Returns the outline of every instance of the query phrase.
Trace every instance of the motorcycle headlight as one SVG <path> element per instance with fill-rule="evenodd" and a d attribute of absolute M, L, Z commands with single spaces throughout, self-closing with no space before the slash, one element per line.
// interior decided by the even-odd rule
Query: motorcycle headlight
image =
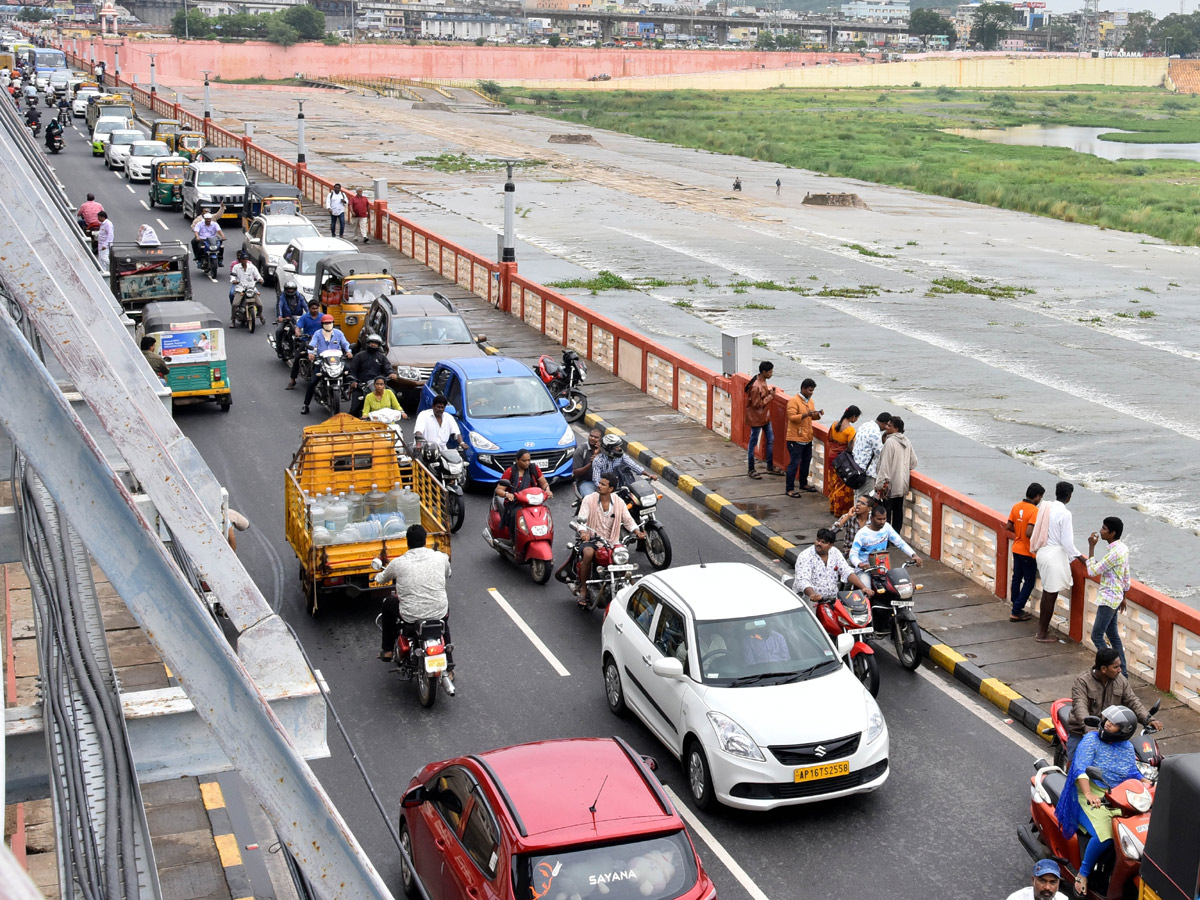
<path fill-rule="evenodd" d="M 1130 805 L 1138 812 L 1142 813 L 1146 812 L 1151 808 L 1153 799 L 1150 792 L 1144 785 L 1141 791 L 1135 792 L 1131 790 L 1126 792 Z"/>
<path fill-rule="evenodd" d="M 470 442 L 475 449 L 480 450 L 495 451 L 500 449 L 498 445 L 494 443 L 476 431 L 471 431 L 469 435 Z"/>
<path fill-rule="evenodd" d="M 896 586 L 896 591 L 899 598 L 904 599 L 911 599 L 913 592 L 913 588 L 911 583 L 901 584 Z"/>
<path fill-rule="evenodd" d="M 714 730 L 719 748 L 730 755 L 752 760 L 765 761 L 762 752 L 754 740 L 737 723 L 727 716 L 719 712 L 711 711 L 706 715 Z"/>
<path fill-rule="evenodd" d="M 627 547 L 620 545 L 613 549 L 612 556 L 613 562 L 618 565 L 624 565 L 628 563 L 629 557 L 629 552 Z"/>
<path fill-rule="evenodd" d="M 565 430 L 563 436 L 558 441 L 558 446 L 563 446 L 574 443 L 575 439 L 573 430 L 569 424 Z"/>
<path fill-rule="evenodd" d="M 852 620 L 859 625 L 865 625 L 870 621 L 871 617 L 869 609 L 864 609 L 862 612 L 850 612 Z"/>
<path fill-rule="evenodd" d="M 1144 779 L 1151 783 L 1157 782 L 1158 769 L 1151 764 L 1139 760 L 1136 763 L 1137 768 Z"/>
<path fill-rule="evenodd" d="M 1122 851 L 1126 857 L 1132 860 L 1140 860 L 1144 849 L 1144 843 L 1127 827 L 1122 823 L 1117 823 L 1116 830 Z"/>
<path fill-rule="evenodd" d="M 883 734 L 885 730 L 885 723 L 883 715 L 875 699 L 868 694 L 867 699 L 868 724 L 866 732 L 866 742 L 869 744 L 879 739 Z"/>
<path fill-rule="evenodd" d="M 455 462 L 453 463 L 446 463 L 446 469 L 449 474 L 454 477 L 458 477 L 463 472 L 463 464 L 460 462 Z"/>
<path fill-rule="evenodd" d="M 331 360 L 326 365 L 327 374 L 331 377 L 336 377 L 342 375 L 344 368 L 344 363 L 340 360 Z"/>

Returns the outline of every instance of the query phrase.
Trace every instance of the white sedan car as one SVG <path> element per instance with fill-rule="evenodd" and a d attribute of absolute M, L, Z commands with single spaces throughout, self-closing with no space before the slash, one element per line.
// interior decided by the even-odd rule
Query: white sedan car
<path fill-rule="evenodd" d="M 757 811 L 876 791 L 888 778 L 889 734 L 879 705 L 843 662 L 853 642 L 846 634 L 836 646 L 801 599 L 761 569 L 741 563 L 713 563 L 666 570 L 646 576 L 613 599 L 602 628 L 602 669 L 609 708 L 619 715 L 628 707 L 682 761 L 693 800 L 703 810 L 720 804 Z"/>
<path fill-rule="evenodd" d="M 107 169 L 124 169 L 125 161 L 134 143 L 145 140 L 146 136 L 142 131 L 134 129 L 116 130 L 110 134 L 104 150 L 104 162 Z"/>
<path fill-rule="evenodd" d="M 153 170 L 152 164 L 155 158 L 171 156 L 171 152 L 166 143 L 161 141 L 140 140 L 134 143 L 125 161 L 125 173 L 128 181 L 149 181 Z"/>
<path fill-rule="evenodd" d="M 85 118 L 90 98 L 100 96 L 100 92 L 95 90 L 86 90 L 77 92 L 72 102 L 72 115 L 76 118 Z"/>
<path fill-rule="evenodd" d="M 277 269 L 290 242 L 295 239 L 304 237 L 321 238 L 319 230 L 307 217 L 296 215 L 265 215 L 254 218 L 245 233 L 243 247 L 268 282 L 274 281 Z"/>

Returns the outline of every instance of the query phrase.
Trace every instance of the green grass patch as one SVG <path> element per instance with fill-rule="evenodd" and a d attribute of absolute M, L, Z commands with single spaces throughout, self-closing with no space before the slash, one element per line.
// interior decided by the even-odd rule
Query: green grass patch
<path fill-rule="evenodd" d="M 1154 318 L 1158 315 L 1152 310 L 1145 309 L 1138 312 L 1138 318 L 1145 319 Z"/>
<path fill-rule="evenodd" d="M 1013 299 L 1022 294 L 1035 294 L 1035 290 L 1027 287 L 1001 284 L 991 285 L 983 283 L 981 279 L 974 279 L 968 280 L 948 277 L 934 280 L 929 289 L 929 294 L 972 294 L 990 297 L 997 299 Z"/>
<path fill-rule="evenodd" d="M 402 163 L 406 166 L 426 168 L 445 173 L 493 171 L 504 169 L 507 165 L 503 160 L 492 158 L 483 158 L 462 154 L 443 153 L 436 156 L 421 155 Z M 516 165 L 520 168 L 528 168 L 544 165 L 544 161 L 534 159 L 532 160 L 523 160 Z"/>
<path fill-rule="evenodd" d="M 1138 286 L 1136 289 L 1143 292 L 1152 293 L 1156 292 L 1149 286 Z"/>
<path fill-rule="evenodd" d="M 816 293 L 816 296 L 821 297 L 862 298 L 879 295 L 879 287 L 874 285 L 860 285 L 856 287 L 841 287 L 833 288 L 826 286 Z"/>
<path fill-rule="evenodd" d="M 775 306 L 767 304 L 763 304 L 755 302 L 750 302 L 741 305 L 737 308 L 745 310 L 776 310 Z"/>
<path fill-rule="evenodd" d="M 756 336 L 752 338 L 752 345 L 763 348 L 767 348 L 768 344 L 766 340 Z"/>
<path fill-rule="evenodd" d="M 678 299 L 673 302 L 674 306 L 685 309 L 689 309 L 693 308 L 692 302 L 684 299 Z"/>
<path fill-rule="evenodd" d="M 602 270 L 592 279 L 573 279 L 554 282 L 549 282 L 547 286 L 562 289 L 586 289 L 595 292 L 609 290 L 638 290 L 636 284 L 607 270 Z"/>
<path fill-rule="evenodd" d="M 861 255 L 878 258 L 894 258 L 893 254 L 887 254 L 881 253 L 856 243 L 849 243 L 841 245 L 856 251 Z"/>

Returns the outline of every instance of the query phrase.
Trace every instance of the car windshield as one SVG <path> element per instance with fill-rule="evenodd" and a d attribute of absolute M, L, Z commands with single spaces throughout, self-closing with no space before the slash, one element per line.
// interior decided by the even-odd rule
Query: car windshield
<path fill-rule="evenodd" d="M 349 303 L 368 306 L 377 298 L 394 292 L 396 288 L 394 281 L 390 278 L 370 278 L 358 279 L 348 278 L 343 282 Z M 457 343 L 461 341 L 433 341 L 430 343 Z"/>
<path fill-rule="evenodd" d="M 247 182 L 244 174 L 239 171 L 202 171 L 198 174 L 197 185 L 202 186 L 245 186 Z"/>
<path fill-rule="evenodd" d="M 159 180 L 172 179 L 182 180 L 185 173 L 184 165 L 178 164 L 161 166 L 158 170 L 158 176 Z"/>
<path fill-rule="evenodd" d="M 830 673 L 840 664 L 823 633 L 811 615 L 800 607 L 776 613 L 752 617 L 696 621 L 696 632 L 703 682 L 732 687 L 792 682 Z"/>
<path fill-rule="evenodd" d="M 169 155 L 170 152 L 165 143 L 160 142 L 138 143 L 131 150 L 131 155 L 139 157 L 152 157 Z"/>
<path fill-rule="evenodd" d="M 319 236 L 318 230 L 312 224 L 289 224 L 272 226 L 266 229 L 263 239 L 265 243 L 274 244 L 287 244 L 296 239 L 313 236 Z"/>
<path fill-rule="evenodd" d="M 474 418 L 506 418 L 543 415 L 556 411 L 556 407 L 540 380 L 532 376 L 498 377 L 468 380 L 467 385 L 466 400 L 468 412 Z"/>
<path fill-rule="evenodd" d="M 107 122 L 101 121 L 96 124 L 94 132 L 97 135 L 108 135 L 112 132 L 123 128 L 125 124 L 124 121 L 119 121 Z"/>
<path fill-rule="evenodd" d="M 471 335 L 464 322 L 456 316 L 399 316 L 392 319 L 389 343 L 393 346 L 408 346 L 471 343 Z M 356 282 L 351 285 L 350 297 L 354 298 L 354 291 L 367 287 L 368 282 Z M 391 280 L 381 280 L 375 284 L 391 288 Z"/>
<path fill-rule="evenodd" d="M 593 897 L 602 895 L 608 900 L 669 900 L 680 896 L 695 887 L 698 874 L 690 843 L 681 831 L 676 833 L 616 844 L 523 855 L 514 860 L 517 897 Z"/>

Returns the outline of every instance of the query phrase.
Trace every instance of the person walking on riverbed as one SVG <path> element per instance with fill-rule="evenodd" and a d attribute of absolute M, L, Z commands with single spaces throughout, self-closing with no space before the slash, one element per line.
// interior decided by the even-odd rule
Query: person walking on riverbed
<path fill-rule="evenodd" d="M 1055 485 L 1056 499 L 1047 503 L 1039 511 L 1029 546 L 1036 555 L 1037 570 L 1042 582 L 1042 591 L 1036 640 L 1040 642 L 1055 643 L 1056 639 L 1048 634 L 1059 592 L 1070 589 L 1072 585 L 1071 560 L 1082 556 L 1075 546 L 1073 536 L 1073 516 L 1067 508 L 1073 493 L 1073 485 L 1061 480 Z"/>
<path fill-rule="evenodd" d="M 1117 517 L 1105 517 L 1099 533 L 1092 533 L 1088 539 L 1089 548 L 1086 563 L 1088 574 L 1099 578 L 1098 608 L 1091 634 L 1092 641 L 1098 650 L 1109 647 L 1118 653 L 1123 671 L 1128 674 L 1125 652 L 1119 634 L 1117 620 L 1119 613 L 1125 610 L 1126 604 L 1125 595 L 1131 584 L 1128 548 L 1121 539 L 1123 532 L 1123 521 Z M 1094 558 L 1096 544 L 1101 538 L 1109 544 L 1108 551 L 1098 560 Z"/>
<path fill-rule="evenodd" d="M 1046 490 L 1037 482 L 1029 484 L 1024 499 L 1013 506 L 1007 524 L 1009 533 L 1014 535 L 1012 546 L 1012 576 L 1010 594 L 1011 609 L 1010 622 L 1028 621 L 1032 616 L 1025 608 L 1036 582 L 1037 572 L 1036 558 L 1030 547 L 1030 541 L 1038 515 L 1038 507 Z"/>
<path fill-rule="evenodd" d="M 758 375 L 751 379 L 745 390 L 746 398 L 746 424 L 750 427 L 750 432 L 747 452 L 748 476 L 753 479 L 760 479 L 761 475 L 756 468 L 756 452 L 761 434 L 765 443 L 764 454 L 768 474 L 783 475 L 783 471 L 775 466 L 773 454 L 774 450 L 773 433 L 770 418 L 770 406 L 776 390 L 767 383 L 773 374 L 773 363 L 764 360 L 760 362 Z"/>

